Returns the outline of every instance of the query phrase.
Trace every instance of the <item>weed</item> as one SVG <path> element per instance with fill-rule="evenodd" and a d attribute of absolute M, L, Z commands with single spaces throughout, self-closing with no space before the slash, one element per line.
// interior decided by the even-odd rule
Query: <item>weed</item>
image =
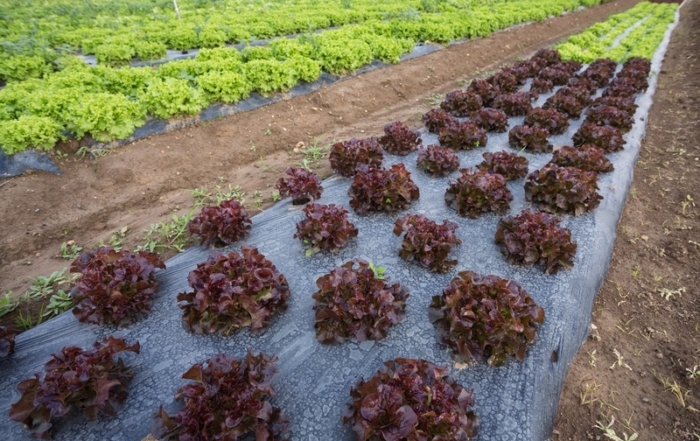
<path fill-rule="evenodd" d="M 74 240 L 70 240 L 70 241 L 62 243 L 60 247 L 59 257 L 63 259 L 69 260 L 73 260 L 78 257 L 83 248 L 77 245 Z"/>
<path fill-rule="evenodd" d="M 651 370 L 653 375 L 663 386 L 664 390 L 671 391 L 677 398 L 683 408 L 687 408 L 694 411 L 698 411 L 692 407 L 687 405 L 686 400 L 690 391 L 683 388 L 674 378 L 670 379 L 661 377 L 657 374 L 655 370 Z"/>
<path fill-rule="evenodd" d="M 202 187 L 193 189 L 192 192 L 195 207 L 202 207 L 206 205 L 218 205 L 227 200 L 235 199 L 242 203 L 246 202 L 244 198 L 245 194 L 240 185 L 234 186 L 230 184 L 226 188 L 222 188 L 220 185 L 216 185 L 213 191 L 208 190 L 206 187 Z"/>
<path fill-rule="evenodd" d="M 430 107 L 435 107 L 439 106 L 442 101 L 444 100 L 445 96 L 444 94 L 434 93 L 436 94 L 433 94 L 427 98 L 426 99 Z"/>
<path fill-rule="evenodd" d="M 596 360 L 597 362 L 596 354 L 596 350 L 592 350 L 594 351 L 588 353 L 589 357 L 589 365 L 594 368 L 596 367 Z"/>
<path fill-rule="evenodd" d="M 272 134 L 272 132 L 270 128 L 267 128 L 264 133 L 264 135 L 268 136 Z"/>
<path fill-rule="evenodd" d="M 635 279 L 637 279 L 639 274 L 641 270 L 641 266 L 639 265 L 635 265 L 632 270 L 632 277 Z"/>
<path fill-rule="evenodd" d="M 250 146 L 249 149 L 250 151 L 255 152 L 256 152 L 256 146 L 253 142 L 252 140 L 250 141 L 249 142 Z"/>
<path fill-rule="evenodd" d="M 49 302 L 46 306 L 46 310 L 43 314 L 42 317 L 52 317 L 66 311 L 74 306 L 75 302 L 69 293 L 68 293 L 63 290 L 59 290 L 49 298 Z"/>
<path fill-rule="evenodd" d="M 262 195 L 262 192 L 259 190 L 255 190 L 252 195 L 254 199 L 253 201 L 253 205 L 259 210 L 261 210 L 261 207 L 264 202 Z"/>
<path fill-rule="evenodd" d="M 23 315 L 21 311 L 16 318 L 16 326 L 25 330 L 31 329 L 32 327 L 37 326 L 43 322 L 44 307 L 42 306 L 39 312 L 39 314 L 35 322 L 30 311 L 28 309 Z"/>
<path fill-rule="evenodd" d="M 694 207 L 695 205 L 693 198 L 689 195 L 686 195 L 686 198 L 681 204 L 682 213 L 685 217 L 686 213 L 686 212 L 689 207 Z"/>
<path fill-rule="evenodd" d="M 632 371 L 632 369 L 628 364 L 623 361 L 623 357 L 617 349 L 614 349 L 613 351 L 616 357 L 616 360 L 610 368 L 612 370 L 617 366 L 624 367 L 631 371 Z"/>
<path fill-rule="evenodd" d="M 0 317 L 5 315 L 12 311 L 18 306 L 18 302 L 12 299 L 13 293 L 12 291 L 9 291 L 3 295 L 0 299 Z"/>
<path fill-rule="evenodd" d="M 66 277 L 67 268 L 62 269 L 54 272 L 48 276 L 39 276 L 33 279 L 32 278 L 32 283 L 28 291 L 21 296 L 21 300 L 24 301 L 34 300 L 47 297 L 55 291 L 58 285 L 65 283 L 69 281 L 69 277 Z"/>
<path fill-rule="evenodd" d="M 190 237 L 187 233 L 187 228 L 194 215 L 194 210 L 190 210 L 188 213 L 182 216 L 173 215 L 170 221 L 165 221 L 151 225 L 146 231 L 144 239 L 145 243 L 137 247 L 135 251 L 144 251 L 154 252 L 158 250 L 174 250 L 178 252 L 184 251 L 184 248 L 192 242 Z"/>
<path fill-rule="evenodd" d="M 106 244 L 103 240 L 100 240 L 99 246 L 106 246 L 108 245 L 115 249 L 115 251 L 120 251 L 123 246 L 128 230 L 128 226 L 124 226 L 118 231 L 113 232 L 110 236 Z"/>
<path fill-rule="evenodd" d="M 665 288 L 657 289 L 657 292 L 667 301 L 673 296 L 679 296 L 686 291 L 686 290 L 685 286 L 675 290 L 668 289 L 670 288 Z"/>
<path fill-rule="evenodd" d="M 580 405 L 590 405 L 599 400 L 593 396 L 599 387 L 595 381 L 592 384 L 587 382 L 582 386 L 582 390 L 580 393 Z"/>
<path fill-rule="evenodd" d="M 383 280 L 386 269 L 385 267 L 375 267 L 373 263 L 369 261 L 369 267 L 373 272 L 376 278 L 380 280 Z"/>
<path fill-rule="evenodd" d="M 279 190 L 272 190 L 271 193 L 271 198 L 273 202 L 277 202 L 277 201 L 281 200 L 281 196 Z"/>
<path fill-rule="evenodd" d="M 700 379 L 700 368 L 697 364 L 691 368 L 686 368 L 687 373 L 688 371 L 687 377 L 692 380 L 695 380 Z"/>
<path fill-rule="evenodd" d="M 616 432 L 612 427 L 615 422 L 614 416 L 612 416 L 609 423 L 606 427 L 601 421 L 597 421 L 595 427 L 601 430 L 605 436 L 607 438 L 614 441 L 635 441 L 638 437 L 638 433 L 634 432 L 631 436 L 624 432 L 622 433 L 622 437 L 618 436 Z"/>
<path fill-rule="evenodd" d="M 109 150 L 103 149 L 96 149 L 90 148 L 86 146 L 82 146 L 76 151 L 75 155 L 81 157 L 79 158 L 84 159 L 86 155 L 90 155 L 94 159 L 98 158 L 107 154 Z"/>

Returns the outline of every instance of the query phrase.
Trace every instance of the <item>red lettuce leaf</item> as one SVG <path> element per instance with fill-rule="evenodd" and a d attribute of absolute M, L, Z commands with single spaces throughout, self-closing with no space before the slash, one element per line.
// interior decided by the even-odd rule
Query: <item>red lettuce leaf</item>
<path fill-rule="evenodd" d="M 585 144 L 591 144 L 601 149 L 607 153 L 615 152 L 623 149 L 626 142 L 623 138 L 622 134 L 619 129 L 611 126 L 601 126 L 591 123 L 583 123 L 573 137 L 573 143 L 575 147 L 580 147 Z"/>
<path fill-rule="evenodd" d="M 164 264 L 157 254 L 143 251 L 134 254 L 125 250 L 117 251 L 110 247 L 100 247 L 92 251 L 83 252 L 71 265 L 70 272 L 80 274 L 76 284 L 71 291 L 71 295 L 79 304 L 72 310 L 78 321 L 102 325 L 106 324 L 125 325 L 150 312 L 157 285 L 155 274 L 155 268 L 166 268 Z"/>
<path fill-rule="evenodd" d="M 499 174 L 492 174 L 486 171 L 471 169 L 462 169 L 460 177 L 450 182 L 449 186 L 445 194 L 445 200 L 448 206 L 456 210 L 460 216 L 472 218 L 476 218 L 485 213 L 491 212 L 502 214 L 506 212 L 513 197 L 506 184 L 505 178 Z"/>
<path fill-rule="evenodd" d="M 453 245 L 461 244 L 461 240 L 456 236 L 455 231 L 458 227 L 456 223 L 446 220 L 440 225 L 420 214 L 409 214 L 399 218 L 395 222 L 393 232 L 397 237 L 405 233 L 399 253 L 400 257 L 407 261 L 415 260 L 422 266 L 434 272 L 443 273 L 448 271 L 457 264 L 457 260 L 449 260 L 448 257 Z"/>
<path fill-rule="evenodd" d="M 478 93 L 470 91 L 455 90 L 448 93 L 443 101 L 440 105 L 440 108 L 445 111 L 456 117 L 468 117 L 471 113 L 476 111 L 483 107 L 484 103 L 482 98 Z"/>
<path fill-rule="evenodd" d="M 288 195 L 291 196 L 294 205 L 301 205 L 320 198 L 323 191 L 321 179 L 314 173 L 308 170 L 301 168 L 291 167 L 286 170 L 287 178 L 280 178 L 275 186 L 279 191 L 280 195 L 284 196 Z"/>
<path fill-rule="evenodd" d="M 405 317 L 406 300 L 409 295 L 408 289 L 398 283 L 389 285 L 387 280 L 379 279 L 368 262 L 357 259 L 358 269 L 354 268 L 355 262 L 350 261 L 319 278 L 316 283 L 319 290 L 312 295 L 315 300 L 315 325 L 317 340 L 325 344 L 339 344 L 352 337 L 359 341 L 372 340 L 381 340 L 387 336 L 389 328 L 402 321 Z"/>
<path fill-rule="evenodd" d="M 394 122 L 384 127 L 385 135 L 379 138 L 379 142 L 387 152 L 394 155 L 405 156 L 414 151 L 422 144 L 420 133 L 415 130 L 411 130 L 400 122 Z"/>
<path fill-rule="evenodd" d="M 376 375 L 366 382 L 362 379 L 350 392 L 352 400 L 343 418 L 343 424 L 353 421 L 353 428 L 358 440 L 373 441 L 423 440 L 428 441 L 469 441 L 476 436 L 478 428 L 478 420 L 472 408 L 475 402 L 473 392 L 466 389 L 445 373 L 448 367 L 440 367 L 426 360 L 398 358 L 386 362 Z"/>
<path fill-rule="evenodd" d="M 3 358 L 14 352 L 15 344 L 15 334 L 14 330 L 10 327 L 0 326 L 0 358 Z"/>
<path fill-rule="evenodd" d="M 532 97 L 530 93 L 526 92 L 517 92 L 515 93 L 508 93 L 502 94 L 496 97 L 493 102 L 492 107 L 503 110 L 509 117 L 520 116 L 525 116 L 532 108 L 531 101 Z"/>
<path fill-rule="evenodd" d="M 133 376 L 129 367 L 120 359 L 115 359 L 117 355 L 123 352 L 139 353 L 140 347 L 138 342 L 128 346 L 122 338 L 106 337 L 100 342 L 94 343 L 93 348 L 88 350 L 73 346 L 63 348 L 45 364 L 43 377 L 39 372 L 32 378 L 21 381 L 17 387 L 22 396 L 10 409 L 9 418 L 14 421 L 21 422 L 30 430 L 33 437 L 51 440 L 50 431 L 56 418 L 63 418 L 74 408 L 82 411 L 87 420 L 93 420 L 102 414 L 113 417 L 126 398 L 128 385 Z"/>
<path fill-rule="evenodd" d="M 517 125 L 510 130 L 509 135 L 509 145 L 513 148 L 519 150 L 523 149 L 533 153 L 547 153 L 553 151 L 553 145 L 548 140 L 549 132 L 546 128 L 533 126 Z"/>
<path fill-rule="evenodd" d="M 478 126 L 474 121 L 465 121 L 463 122 L 456 122 L 448 125 L 440 131 L 438 138 L 441 145 L 456 150 L 470 150 L 476 148 L 485 146 L 488 140 L 486 131 Z"/>
<path fill-rule="evenodd" d="M 491 108 L 484 108 L 477 111 L 473 116 L 473 121 L 479 127 L 487 131 L 491 131 L 501 133 L 506 132 L 508 127 L 508 116 L 503 110 Z"/>
<path fill-rule="evenodd" d="M 452 123 L 456 122 L 455 118 L 451 115 L 445 111 L 439 108 L 429 110 L 426 114 L 423 115 L 422 120 L 429 132 L 434 133 L 439 133 L 443 128 Z"/>
<path fill-rule="evenodd" d="M 597 173 L 585 171 L 572 167 L 560 167 L 554 164 L 548 163 L 542 168 L 531 173 L 525 185 L 526 198 L 539 205 L 543 210 L 554 213 L 567 213 L 577 215 L 581 215 L 596 208 L 603 198 L 597 191 Z"/>
<path fill-rule="evenodd" d="M 559 226 L 560 219 L 552 215 L 527 209 L 516 216 L 503 217 L 499 222 L 495 236 L 495 243 L 500 245 L 501 251 L 510 263 L 526 265 L 544 265 L 546 274 L 554 274 L 564 267 L 572 267 L 577 245 L 571 238 L 571 230 Z"/>
<path fill-rule="evenodd" d="M 594 145 L 590 144 L 585 144 L 579 148 L 575 148 L 570 146 L 565 146 L 560 149 L 555 151 L 550 162 L 561 167 L 575 167 L 582 170 L 600 173 L 606 173 L 614 170 L 614 166 L 605 156 L 605 152 Z"/>
<path fill-rule="evenodd" d="M 251 222 L 250 215 L 241 203 L 235 199 L 223 201 L 217 206 L 205 206 L 197 216 L 191 220 L 188 225 L 188 229 L 191 236 L 199 239 L 201 245 L 206 247 L 210 245 L 221 246 L 229 245 L 248 236 L 251 226 Z"/>
<path fill-rule="evenodd" d="M 296 225 L 297 232 L 294 234 L 294 238 L 300 238 L 309 248 L 307 255 L 323 250 L 327 250 L 332 252 L 336 252 L 345 247 L 350 239 L 358 236 L 358 231 L 354 224 L 348 220 L 348 212 L 341 206 L 333 204 L 327 205 L 313 204 L 309 204 L 302 209 L 306 217 Z"/>
<path fill-rule="evenodd" d="M 371 168 L 363 165 L 359 167 L 348 192 L 351 207 L 358 213 L 363 214 L 373 211 L 382 211 L 393 213 L 408 208 L 412 202 L 420 198 L 420 191 L 411 178 L 411 174 L 406 169 L 403 163 L 394 164 L 389 170 Z"/>
<path fill-rule="evenodd" d="M 198 264 L 196 269 L 190 272 L 187 280 L 193 291 L 178 294 L 177 299 L 183 312 L 182 324 L 185 329 L 196 334 L 208 334 L 216 332 L 226 337 L 234 330 L 250 325 L 253 332 L 267 327 L 270 317 L 287 309 L 287 299 L 290 295 L 287 280 L 270 261 L 254 247 L 243 245 L 240 253 L 232 252 L 225 254 L 213 252 L 204 263 Z"/>
<path fill-rule="evenodd" d="M 356 172 L 357 165 L 363 164 L 374 167 L 382 167 L 384 156 L 381 147 L 375 138 L 369 138 L 358 140 L 354 138 L 351 140 L 334 144 L 331 148 L 329 155 L 329 159 L 331 167 L 334 171 L 346 177 L 352 177 Z"/>
<path fill-rule="evenodd" d="M 470 271 L 464 271 L 459 273 L 443 291 L 442 295 L 433 297 L 430 307 L 430 318 L 437 328 L 439 340 L 454 350 L 457 358 L 472 359 L 486 358 L 489 364 L 497 366 L 505 364 L 508 356 L 513 355 L 519 360 L 524 360 L 527 348 L 535 341 L 537 334 L 536 324 L 542 324 L 545 316 L 544 310 L 535 303 L 527 292 L 517 282 L 492 275 L 483 276 Z"/>
<path fill-rule="evenodd" d="M 229 440 L 246 439 L 254 434 L 255 439 L 268 441 L 288 439 L 289 420 L 284 416 L 279 408 L 272 405 L 270 400 L 276 396 L 271 382 L 277 371 L 275 364 L 277 357 L 270 357 L 261 352 L 256 356 L 248 349 L 245 359 L 240 360 L 225 354 L 217 354 L 203 363 L 194 364 L 181 378 L 194 381 L 180 388 L 175 395 L 176 400 L 184 400 L 184 406 L 177 414 L 169 415 L 162 407 L 155 413 L 151 431 L 158 439 L 188 441 L 204 439 L 217 440 Z"/>
<path fill-rule="evenodd" d="M 449 148 L 436 145 L 430 145 L 425 149 L 421 149 L 417 158 L 417 166 L 422 169 L 427 173 L 434 176 L 446 176 L 455 171 L 459 168 L 459 158 L 455 152 Z"/>
<path fill-rule="evenodd" d="M 501 175 L 508 181 L 524 178 L 528 172 L 528 159 L 517 154 L 504 151 L 495 153 L 487 152 L 483 154 L 484 161 L 477 166 L 481 170 L 487 171 L 491 173 L 496 173 Z"/>
<path fill-rule="evenodd" d="M 526 126 L 541 127 L 547 129 L 548 133 L 552 135 L 559 135 L 565 133 L 569 126 L 568 117 L 569 116 L 552 108 L 544 109 L 540 107 L 536 107 L 531 110 L 526 117 L 523 123 Z"/>

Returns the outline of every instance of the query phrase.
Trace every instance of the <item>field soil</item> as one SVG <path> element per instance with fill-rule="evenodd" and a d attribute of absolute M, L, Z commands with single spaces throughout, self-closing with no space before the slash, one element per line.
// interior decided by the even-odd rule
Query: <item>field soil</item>
<path fill-rule="evenodd" d="M 634 181 L 618 228 L 612 263 L 595 305 L 590 335 L 572 364 L 562 393 L 554 440 L 608 439 L 594 425 L 608 426 L 614 417 L 611 428 L 622 441 L 637 432 L 639 440 L 700 440 L 700 263 L 700 142 L 700 1 L 694 0 L 683 5 L 680 24 L 675 30 L 660 73 L 645 137 L 634 174 Z"/>
<path fill-rule="evenodd" d="M 34 173 L 0 182 L 0 294 L 12 290 L 16 297 L 28 288 L 32 277 L 45 276 L 70 264 L 59 256 L 61 244 L 71 240 L 88 249 L 126 227 L 123 246 L 130 249 L 143 242 L 144 229 L 192 209 L 192 189 L 240 186 L 251 212 L 272 204 L 272 189 L 286 168 L 311 159 L 311 167 L 324 178 L 332 173 L 325 159 L 315 161 L 303 151 L 351 138 L 380 135 L 385 124 L 398 120 L 420 128 L 420 116 L 442 99 L 442 94 L 465 85 L 473 77 L 480 76 L 563 39 L 636 4 L 639 0 L 620 0 L 538 23 L 503 31 L 486 38 L 451 46 L 426 56 L 342 81 L 310 94 L 212 122 L 150 138 L 112 150 L 95 160 L 74 156 L 77 145 L 63 145 L 64 159 L 55 158 L 64 174 Z M 600 295 L 594 318 L 596 329 L 574 363 L 566 383 L 554 439 L 604 439 L 602 431 L 592 426 L 614 416 L 617 433 L 645 433 L 639 439 L 699 439 L 698 412 L 698 381 L 687 369 L 700 364 L 697 312 L 698 212 L 692 199 L 698 200 L 698 134 L 698 106 L 699 0 L 695 0 L 685 7 L 664 65 L 631 195 L 620 225 L 611 272 Z M 19 313 L 37 315 L 41 301 L 0 318 L 0 325 L 14 324 Z M 660 383 L 667 379 L 682 387 L 685 406 Z M 582 405 L 579 396 L 585 386 L 596 393 Z M 624 358 L 612 370 L 616 348 Z"/>

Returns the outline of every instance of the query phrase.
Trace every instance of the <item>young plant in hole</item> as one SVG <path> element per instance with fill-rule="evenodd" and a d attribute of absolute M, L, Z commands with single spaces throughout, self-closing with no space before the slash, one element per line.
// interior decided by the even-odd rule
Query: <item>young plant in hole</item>
<path fill-rule="evenodd" d="M 199 214 L 188 223 L 188 230 L 190 235 L 194 238 L 198 238 L 201 245 L 206 247 L 210 245 L 221 246 L 229 245 L 248 236 L 252 223 L 249 214 L 242 204 L 242 203 L 235 199 L 222 201 L 218 206 L 204 206 Z"/>
<path fill-rule="evenodd" d="M 449 186 L 445 194 L 445 200 L 448 206 L 456 210 L 461 217 L 476 218 L 485 213 L 491 212 L 502 214 L 508 210 L 510 202 L 513 198 L 511 193 L 507 187 L 505 178 L 499 174 L 492 174 L 486 171 L 471 169 L 462 169 L 460 177 L 450 182 Z"/>
<path fill-rule="evenodd" d="M 508 181 L 516 180 L 523 178 L 527 175 L 529 163 L 526 157 L 517 154 L 504 151 L 501 151 L 496 153 L 486 152 L 482 155 L 484 159 L 477 167 L 478 169 L 501 175 Z"/>
<path fill-rule="evenodd" d="M 478 430 L 478 419 L 472 408 L 475 402 L 473 392 L 466 389 L 446 373 L 448 367 L 440 367 L 426 360 L 398 358 L 385 362 L 376 375 L 367 381 L 361 380 L 351 391 L 352 402 L 343 416 L 343 423 L 352 422 L 357 440 L 381 441 L 386 440 L 422 440 L 429 441 L 452 440 L 467 441 L 475 438 Z"/>
<path fill-rule="evenodd" d="M 10 327 L 0 326 L 0 358 L 3 358 L 14 352 L 15 344 L 15 334 L 14 330 Z"/>
<path fill-rule="evenodd" d="M 430 110 L 422 116 L 422 121 L 425 125 L 428 131 L 432 133 L 439 133 L 443 128 L 452 123 L 456 122 L 455 118 L 444 110 L 437 108 Z"/>
<path fill-rule="evenodd" d="M 568 116 L 554 109 L 545 109 L 538 107 L 532 109 L 525 118 L 523 125 L 528 126 L 540 127 L 544 128 L 552 135 L 560 135 L 566 132 L 569 127 Z"/>
<path fill-rule="evenodd" d="M 329 155 L 329 159 L 331 167 L 334 171 L 346 177 L 352 177 L 356 172 L 357 165 L 364 164 L 368 166 L 380 168 L 382 166 L 384 157 L 381 147 L 375 138 L 357 139 L 353 138 L 351 140 L 334 144 L 331 148 Z"/>
<path fill-rule="evenodd" d="M 556 65 L 552 67 L 544 68 L 538 73 L 538 77 L 541 78 L 552 81 L 555 86 L 562 86 L 566 85 L 570 78 L 571 74 L 565 70 L 557 68 Z"/>
<path fill-rule="evenodd" d="M 336 252 L 346 246 L 350 239 L 358 236 L 358 231 L 354 224 L 348 220 L 348 212 L 344 207 L 333 204 L 328 205 L 310 204 L 303 208 L 305 218 L 296 224 L 297 231 L 294 235 L 294 238 L 300 238 L 305 245 L 309 246 L 305 254 L 309 256 L 322 250 L 327 250 L 332 252 Z"/>
<path fill-rule="evenodd" d="M 543 78 L 538 77 L 533 79 L 529 90 L 532 94 L 532 92 L 541 94 L 548 93 L 552 91 L 554 87 L 554 83 L 550 80 Z"/>
<path fill-rule="evenodd" d="M 256 440 L 274 440 L 287 439 L 285 435 L 289 427 L 289 422 L 278 407 L 271 405 L 271 399 L 275 397 L 275 390 L 271 382 L 278 370 L 275 364 L 277 358 L 261 353 L 256 356 L 248 349 L 246 356 L 242 361 L 225 354 L 218 354 L 202 363 L 197 363 L 182 375 L 183 379 L 193 381 L 179 389 L 175 395 L 176 401 L 184 401 L 184 406 L 175 414 L 168 414 L 162 407 L 155 413 L 151 431 L 156 438 L 164 440 L 191 440 L 208 439 L 229 440 L 246 439 L 253 434 Z"/>
<path fill-rule="evenodd" d="M 481 98 L 483 107 L 490 107 L 495 99 L 501 92 L 499 89 L 488 82 L 484 79 L 478 78 L 473 80 L 468 87 L 467 91 L 471 92 L 477 95 Z"/>
<path fill-rule="evenodd" d="M 531 95 L 527 92 L 518 92 L 516 93 L 508 93 L 497 96 L 494 100 L 493 107 L 503 110 L 509 117 L 520 116 L 525 116 L 532 109 L 531 100 Z"/>
<path fill-rule="evenodd" d="M 582 108 L 588 106 L 590 103 L 592 94 L 596 92 L 582 85 L 579 86 L 569 86 L 563 87 L 556 92 L 552 98 L 554 99 L 563 98 L 573 98 Z M 562 105 L 565 109 L 568 107 L 572 113 L 577 114 L 576 113 L 580 114 L 578 107 L 573 104 L 569 104 L 562 101 Z M 544 108 L 546 108 L 546 102 Z"/>
<path fill-rule="evenodd" d="M 119 326 L 127 325 L 139 317 L 149 313 L 152 305 L 153 298 L 157 290 L 155 275 L 156 268 L 166 268 L 164 263 L 157 254 L 143 251 L 136 253 L 125 251 L 116 251 L 110 247 L 100 247 L 92 251 L 84 252 L 71 264 L 70 272 L 80 274 L 76 284 L 69 293 L 78 304 L 72 311 L 79 321 L 100 325 L 111 324 Z"/>
<path fill-rule="evenodd" d="M 408 208 L 412 202 L 420 197 L 420 191 L 411 178 L 411 174 L 406 169 L 403 163 L 394 164 L 389 170 L 372 168 L 363 165 L 359 167 L 348 192 L 351 207 L 359 214 L 366 214 L 373 211 L 384 211 L 388 213 L 393 213 Z"/>
<path fill-rule="evenodd" d="M 422 143 L 421 137 L 419 131 L 411 130 L 400 122 L 394 122 L 384 127 L 385 135 L 378 139 L 379 144 L 389 153 L 393 155 L 405 156 L 419 148 Z"/>
<path fill-rule="evenodd" d="M 46 439 L 50 439 L 50 430 L 55 419 L 67 416 L 73 408 L 80 409 L 87 420 L 94 420 L 102 414 L 112 417 L 116 415 L 117 410 L 127 397 L 128 384 L 133 377 L 131 370 L 117 355 L 123 352 L 139 353 L 140 347 L 138 342 L 128 346 L 122 338 L 106 337 L 100 342 L 94 343 L 93 348 L 88 350 L 73 346 L 65 347 L 45 364 L 43 377 L 38 373 L 32 378 L 21 381 L 16 387 L 22 395 L 18 401 L 12 405 L 9 415 L 11 420 L 23 423 L 30 430 L 33 437 Z"/>
<path fill-rule="evenodd" d="M 517 91 L 519 84 L 518 79 L 510 72 L 506 69 L 503 69 L 485 80 L 498 89 L 503 93 L 513 93 Z"/>
<path fill-rule="evenodd" d="M 584 123 L 573 136 L 573 143 L 575 147 L 580 147 L 586 144 L 591 144 L 598 147 L 607 153 L 615 152 L 623 149 L 625 142 L 619 129 L 611 126 L 600 126 L 590 123 Z"/>
<path fill-rule="evenodd" d="M 542 108 L 545 109 L 554 109 L 568 116 L 568 118 L 575 119 L 579 118 L 583 110 L 583 105 L 575 98 L 571 96 L 560 94 L 555 94 L 546 100 Z"/>
<path fill-rule="evenodd" d="M 576 243 L 571 241 L 571 230 L 559 226 L 560 220 L 555 216 L 541 212 L 536 212 L 528 209 L 515 216 L 510 216 L 503 218 L 499 221 L 495 237 L 495 243 L 499 245 L 504 256 L 512 263 L 526 265 L 533 265 L 537 264 L 545 267 L 546 274 L 554 274 L 562 268 L 573 266 L 573 261 L 577 247 Z"/>
<path fill-rule="evenodd" d="M 444 111 L 447 112 L 456 117 L 468 117 L 471 113 L 480 109 L 483 107 L 483 100 L 477 93 L 469 91 L 455 90 L 446 95 L 445 100 L 440 104 L 440 108 Z"/>
<path fill-rule="evenodd" d="M 518 150 L 525 150 L 534 153 L 547 153 L 553 151 L 553 145 L 548 141 L 549 133 L 546 128 L 540 127 L 521 125 L 517 125 L 510 130 L 509 135 L 509 146 Z"/>
<path fill-rule="evenodd" d="M 292 201 L 294 205 L 301 205 L 320 198 L 323 191 L 321 184 L 321 179 L 314 173 L 304 169 L 303 168 L 287 168 L 286 173 L 289 177 L 279 179 L 275 187 L 279 191 L 282 196 L 288 195 L 292 197 Z"/>
<path fill-rule="evenodd" d="M 447 259 L 453 245 L 461 244 L 461 240 L 456 236 L 455 231 L 459 226 L 455 223 L 445 219 L 441 225 L 419 214 L 409 214 L 399 218 L 395 222 L 393 232 L 397 237 L 405 233 L 398 256 L 407 261 L 416 260 L 420 265 L 431 271 L 441 273 L 447 272 L 457 264 L 457 260 Z"/>
<path fill-rule="evenodd" d="M 477 111 L 473 116 L 474 123 L 479 127 L 487 131 L 501 133 L 506 132 L 509 124 L 507 115 L 503 110 L 491 108 L 484 108 Z"/>
<path fill-rule="evenodd" d="M 597 173 L 589 172 L 572 167 L 560 167 L 554 164 L 548 163 L 542 168 L 533 172 L 529 175 L 525 184 L 525 191 L 527 200 L 538 204 L 543 210 L 554 213 L 567 213 L 577 215 L 581 215 L 596 208 L 603 198 L 597 191 Z"/>
<path fill-rule="evenodd" d="M 471 150 L 480 147 L 485 147 L 488 140 L 486 131 L 478 126 L 474 121 L 465 121 L 463 122 L 456 122 L 447 126 L 441 130 L 438 137 L 440 144 L 444 147 L 448 147 L 457 150 Z"/>
<path fill-rule="evenodd" d="M 421 149 L 417 158 L 417 166 L 430 175 L 441 177 L 446 176 L 455 171 L 459 168 L 459 158 L 453 150 L 448 148 L 435 145 L 430 145 L 425 149 Z"/>
<path fill-rule="evenodd" d="M 289 286 L 286 279 L 269 260 L 254 247 L 243 245 L 240 253 L 232 252 L 225 254 L 213 252 L 204 263 L 198 264 L 196 269 L 189 273 L 188 282 L 193 291 L 178 294 L 177 299 L 183 312 L 182 324 L 185 329 L 195 334 L 208 334 L 216 332 L 227 337 L 233 330 L 248 326 L 255 332 L 267 326 L 270 317 L 285 310 L 289 293 Z"/>
<path fill-rule="evenodd" d="M 603 105 L 591 106 L 587 111 L 585 122 L 588 123 L 592 123 L 599 126 L 611 126 L 617 128 L 623 133 L 628 132 L 632 127 L 634 120 L 632 116 L 624 110 L 611 106 Z"/>
<path fill-rule="evenodd" d="M 317 340 L 325 344 L 338 344 L 353 337 L 359 341 L 372 340 L 381 340 L 387 336 L 389 328 L 403 320 L 405 316 L 406 299 L 409 295 L 408 289 L 398 283 L 390 285 L 385 278 L 380 279 L 367 261 L 358 258 L 357 262 L 350 261 L 319 278 L 316 282 L 318 289 L 313 295 L 315 302 L 315 325 Z M 359 266 L 355 270 L 355 263 Z"/>
<path fill-rule="evenodd" d="M 499 366 L 505 364 L 508 356 L 515 356 L 519 361 L 524 359 L 528 347 L 535 341 L 537 334 L 536 325 L 543 323 L 545 315 L 544 310 L 536 304 L 527 292 L 517 282 L 492 275 L 480 275 L 470 271 L 464 271 L 459 273 L 443 291 L 442 296 L 434 296 L 430 307 L 429 318 L 437 326 L 438 340 L 454 350 L 456 358 L 468 360 L 485 358 L 490 365 Z"/>
<path fill-rule="evenodd" d="M 561 167 L 574 167 L 586 171 L 590 171 L 600 173 L 606 173 L 614 170 L 614 166 L 605 155 L 604 151 L 592 144 L 585 144 L 579 148 L 575 148 L 570 146 L 565 146 L 555 151 L 550 162 Z"/>

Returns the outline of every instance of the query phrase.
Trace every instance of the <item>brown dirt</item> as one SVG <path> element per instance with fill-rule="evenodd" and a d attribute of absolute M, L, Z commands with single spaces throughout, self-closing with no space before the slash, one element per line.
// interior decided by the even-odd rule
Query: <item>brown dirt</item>
<path fill-rule="evenodd" d="M 620 438 L 638 432 L 640 440 L 700 440 L 700 411 L 700 392 L 700 301 L 698 283 L 700 264 L 700 211 L 696 205 L 700 194 L 700 111 L 700 1 L 694 1 L 685 5 L 664 62 L 632 186 L 618 229 L 612 264 L 595 306 L 593 320 L 595 327 L 571 366 L 561 398 L 555 440 L 606 439 L 593 427 L 598 421 L 606 425 L 613 416 L 616 421 L 612 427 Z M 686 408 L 675 394 L 663 385 L 663 381 L 677 384 Z M 616 349 L 626 365 L 612 367 L 617 361 Z M 694 367 L 698 370 L 694 379 L 691 373 Z"/>
<path fill-rule="evenodd" d="M 299 141 L 324 147 L 335 140 L 378 135 L 385 124 L 398 119 L 418 128 L 421 115 L 434 103 L 435 96 L 456 88 L 463 81 L 552 44 L 638 2 L 634 0 L 620 0 L 587 10 L 502 32 L 485 39 L 467 42 L 405 63 L 358 76 L 309 94 L 214 122 L 155 137 L 117 149 L 95 160 L 78 160 L 72 155 L 59 161 L 63 176 L 37 173 L 0 182 L 0 291 L 25 292 L 31 277 L 48 274 L 70 263 L 55 257 L 62 243 L 72 239 L 87 248 L 109 238 L 110 234 L 127 225 L 126 248 L 138 245 L 147 226 L 185 212 L 192 206 L 191 188 L 240 185 L 250 200 L 254 190 L 262 190 L 266 204 L 271 203 L 270 191 L 287 166 L 299 163 L 304 155 L 292 151 Z M 638 432 L 641 440 L 700 439 L 699 413 L 681 407 L 679 400 L 654 377 L 675 380 L 688 392 L 685 405 L 700 408 L 698 382 L 689 378 L 686 370 L 700 364 L 697 287 L 698 249 L 698 210 L 688 197 L 698 200 L 698 146 L 691 141 L 698 139 L 698 58 L 700 1 L 686 6 L 662 72 L 633 188 L 621 221 L 611 269 L 598 300 L 593 320 L 597 328 L 571 367 L 562 397 L 554 440 L 604 439 L 602 432 L 592 426 L 614 415 L 617 434 Z M 617 348 L 632 371 L 621 365 L 611 369 Z M 323 176 L 331 173 L 326 160 L 313 167 Z M 581 405 L 580 393 L 589 384 L 590 405 Z M 685 287 L 685 291 L 666 300 L 659 293 Z M 0 325 L 15 323 L 15 313 L 0 318 Z"/>

